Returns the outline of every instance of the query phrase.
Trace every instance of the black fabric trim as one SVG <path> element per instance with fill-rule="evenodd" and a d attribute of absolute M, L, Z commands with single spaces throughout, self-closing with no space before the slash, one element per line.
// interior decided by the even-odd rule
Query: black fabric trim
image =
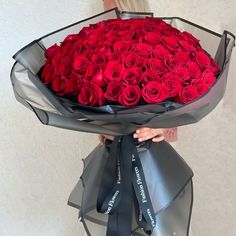
<path fill-rule="evenodd" d="M 87 236 L 91 236 L 91 235 L 85 222 L 83 219 L 83 217 L 81 217 L 80 221 L 82 222 L 87 235 Z"/>
<path fill-rule="evenodd" d="M 136 15 L 145 15 L 153 17 L 154 15 L 154 13 L 152 12 L 134 12 L 124 11 L 119 12 L 122 14 L 125 13 L 123 14 Z"/>
<path fill-rule="evenodd" d="M 204 27 L 192 22 L 180 17 L 154 17 L 156 18 L 165 20 L 164 19 L 170 20 L 175 19 L 177 19 L 189 24 L 201 29 L 207 32 L 219 37 L 223 37 L 221 36 L 223 35 L 216 32 Z"/>
<path fill-rule="evenodd" d="M 192 211 L 194 198 L 193 187 L 193 182 L 191 178 L 191 202 L 189 215 L 188 226 L 187 232 L 187 236 L 189 236 L 189 232 L 190 228 L 191 220 Z"/>
<path fill-rule="evenodd" d="M 225 32 L 233 37 L 234 41 L 234 46 L 236 46 L 235 42 L 236 38 L 236 36 L 232 33 L 226 30 L 223 31 Z"/>

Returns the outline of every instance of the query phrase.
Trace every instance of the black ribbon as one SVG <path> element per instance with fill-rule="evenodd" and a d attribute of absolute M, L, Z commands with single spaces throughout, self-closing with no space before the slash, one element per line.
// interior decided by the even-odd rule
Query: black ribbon
<path fill-rule="evenodd" d="M 111 145 L 109 155 L 105 167 L 97 200 L 97 211 L 109 215 L 107 227 L 107 236 L 130 236 L 132 229 L 132 199 L 134 203 L 136 215 L 136 220 L 139 227 L 143 228 L 146 234 L 150 235 L 156 225 L 156 219 L 149 194 L 141 162 L 138 153 L 136 145 L 136 141 L 130 133 L 130 135 L 116 136 Z"/>

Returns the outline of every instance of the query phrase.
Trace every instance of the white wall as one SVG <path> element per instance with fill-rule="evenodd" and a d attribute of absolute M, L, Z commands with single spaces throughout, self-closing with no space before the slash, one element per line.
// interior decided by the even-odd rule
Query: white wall
<path fill-rule="evenodd" d="M 9 78 L 10 69 L 13 63 L 12 55 L 20 48 L 31 41 L 51 31 L 102 11 L 102 1 L 88 0 L 90 1 L 74 0 L 69 1 L 55 0 L 48 1 L 28 0 L 15 1 L 11 0 L 0 0 L 0 133 L 0 236 L 39 236 L 43 235 L 52 236 L 62 236 L 83 235 L 83 230 L 77 219 L 77 211 L 66 204 L 69 194 L 80 176 L 82 165 L 81 161 L 97 143 L 96 135 L 63 130 L 42 125 L 32 113 L 15 101 Z M 199 123 L 180 128 L 178 150 L 187 161 L 194 171 L 194 203 L 192 224 L 195 235 L 208 236 L 236 235 L 235 223 L 236 219 L 236 188 L 235 180 L 236 148 L 235 133 L 236 129 L 235 114 L 236 97 L 231 95 L 236 91 L 235 68 L 236 57 L 234 52 L 231 63 L 225 105 L 221 104 L 210 114 Z M 159 16 L 180 16 L 212 29 L 221 33 L 225 28 L 236 34 L 236 26 L 234 22 L 236 7 L 236 2 L 232 0 L 210 0 L 206 1 L 202 0 L 175 0 L 151 0 L 151 7 Z"/>
<path fill-rule="evenodd" d="M 86 156 L 97 143 L 97 136 L 44 126 L 39 122 L 33 113 L 26 109 L 15 100 L 9 78 L 10 69 L 13 63 L 11 56 L 20 48 L 34 39 L 54 30 L 102 11 L 102 3 L 97 1 L 75 1 L 50 0 L 52 1 L 27 0 L 15 1 L 0 0 L 0 52 L 1 56 L 0 65 L 0 94 L 1 99 L 0 114 L 0 236 L 7 236 L 68 236 L 83 235 L 83 228 L 78 222 L 78 212 L 67 205 L 67 198 L 80 176 L 82 167 L 81 158 Z"/>

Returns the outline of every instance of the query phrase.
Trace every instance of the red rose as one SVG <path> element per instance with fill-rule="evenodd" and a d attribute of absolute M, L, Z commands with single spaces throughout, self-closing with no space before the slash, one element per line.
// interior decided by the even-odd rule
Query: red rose
<path fill-rule="evenodd" d="M 171 26 L 170 27 L 166 27 L 168 28 L 162 33 L 166 36 L 170 36 L 177 35 L 181 32 L 179 30 Z"/>
<path fill-rule="evenodd" d="M 118 101 L 118 99 L 121 94 L 123 90 L 123 87 L 121 82 L 116 80 L 112 80 L 114 81 L 110 81 L 107 86 L 106 93 L 105 91 L 104 96 L 107 100 L 112 101 Z"/>
<path fill-rule="evenodd" d="M 59 53 L 57 54 L 52 58 L 51 63 L 52 65 L 55 69 L 58 68 L 62 60 L 63 56 L 64 55 L 62 55 Z"/>
<path fill-rule="evenodd" d="M 142 96 L 145 102 L 150 103 L 156 103 L 160 102 L 164 100 L 168 97 L 167 91 L 167 87 L 164 85 L 160 83 L 155 81 L 150 81 L 152 82 L 148 82 L 142 89 Z"/>
<path fill-rule="evenodd" d="M 163 45 L 167 47 L 167 49 L 169 49 L 171 51 L 176 51 L 179 47 L 179 41 L 180 39 L 178 37 L 174 36 L 167 36 L 169 37 L 164 37 L 163 40 Z"/>
<path fill-rule="evenodd" d="M 107 64 L 106 68 L 104 72 L 105 77 L 109 80 L 120 80 L 123 74 L 124 69 L 123 65 L 120 64 L 115 61 L 109 61 Z"/>
<path fill-rule="evenodd" d="M 138 84 L 140 78 L 142 73 L 142 70 L 140 68 L 136 67 L 137 68 L 129 68 L 125 69 L 122 77 L 122 82 L 125 86 L 128 85 L 134 85 Z"/>
<path fill-rule="evenodd" d="M 57 44 L 55 44 L 53 45 L 46 50 L 44 54 L 46 55 L 44 56 L 48 59 L 52 59 L 58 52 L 59 54 L 60 48 Z"/>
<path fill-rule="evenodd" d="M 63 96 L 67 94 L 72 95 L 76 95 L 78 92 L 78 88 L 76 79 L 72 78 L 68 78 L 64 76 L 60 76 L 62 77 L 55 77 L 52 83 L 52 88 L 56 93 L 57 96 Z"/>
<path fill-rule="evenodd" d="M 89 46 L 96 46 L 99 42 L 101 39 L 103 35 L 102 36 L 102 32 L 98 31 L 97 32 L 93 31 L 92 35 L 91 33 L 88 39 L 86 40 L 86 44 Z"/>
<path fill-rule="evenodd" d="M 155 22 L 154 18 L 148 17 L 150 18 L 146 18 L 143 22 L 141 21 L 143 20 L 137 19 L 140 20 L 140 21 L 142 25 L 142 27 L 145 31 L 150 32 L 155 30 L 156 24 L 156 20 Z"/>
<path fill-rule="evenodd" d="M 182 60 L 182 58 L 179 59 L 179 58 L 172 56 L 164 60 L 165 65 L 170 69 L 168 70 L 172 70 L 177 67 L 183 65 Z"/>
<path fill-rule="evenodd" d="M 168 67 L 172 68 L 172 69 L 177 67 L 180 66 L 187 64 L 187 63 L 190 59 L 189 54 L 185 52 L 181 51 L 177 51 L 174 55 L 169 57 L 170 58 L 165 59 L 165 63 Z"/>
<path fill-rule="evenodd" d="M 74 79 L 70 79 L 70 78 L 66 80 L 65 79 L 65 83 L 64 87 L 65 85 L 64 92 L 66 94 L 73 95 L 77 95 L 78 93 L 78 84 L 76 80 Z"/>
<path fill-rule="evenodd" d="M 104 36 L 104 42 L 106 42 L 112 45 L 117 39 L 117 37 L 112 30 L 110 31 L 108 31 Z"/>
<path fill-rule="evenodd" d="M 105 101 L 103 90 L 96 85 L 95 84 L 85 83 L 82 87 L 80 92 L 78 96 L 78 101 L 80 104 L 92 106 L 100 106 L 104 105 Z"/>
<path fill-rule="evenodd" d="M 120 54 L 113 52 L 107 52 L 109 53 L 105 56 L 107 56 L 107 60 L 108 62 L 111 61 L 116 61 L 118 63 L 122 64 L 122 57 L 121 59 Z"/>
<path fill-rule="evenodd" d="M 162 20 L 161 19 L 157 22 L 159 23 L 155 25 L 155 29 L 159 32 L 162 32 L 163 33 L 171 28 L 170 24 L 168 24 Z"/>
<path fill-rule="evenodd" d="M 88 59 L 86 57 L 78 55 L 77 57 L 76 55 L 73 61 L 73 69 L 78 73 L 82 75 L 85 75 L 88 67 L 90 63 Z"/>
<path fill-rule="evenodd" d="M 117 18 L 119 19 L 110 19 L 103 22 L 104 25 L 105 23 L 105 25 L 110 27 L 111 30 L 114 26 L 114 29 L 119 29 L 120 27 L 120 23 L 121 19 Z"/>
<path fill-rule="evenodd" d="M 203 80 L 208 87 L 209 89 L 216 80 L 216 78 L 212 71 L 208 69 L 207 69 L 202 73 L 201 80 Z"/>
<path fill-rule="evenodd" d="M 67 55 L 69 57 L 74 57 L 75 54 L 81 54 L 81 53 L 83 49 L 83 47 L 80 42 L 79 46 L 77 43 L 66 42 L 68 43 L 63 44 L 63 47 L 61 44 L 61 51 L 63 55 Z"/>
<path fill-rule="evenodd" d="M 100 29 L 100 28 L 102 24 L 102 22 L 97 22 L 99 23 L 90 24 L 90 27 L 93 32 L 93 33 Z"/>
<path fill-rule="evenodd" d="M 183 37 L 187 42 L 191 44 L 195 47 L 199 48 L 200 46 L 199 41 L 201 40 L 199 40 L 193 36 L 193 35 L 188 32 L 184 31 L 181 35 L 181 37 Z"/>
<path fill-rule="evenodd" d="M 77 41 L 79 39 L 78 34 L 70 34 L 68 35 L 67 35 L 65 39 L 63 41 L 61 45 L 65 44 L 63 43 L 73 42 Z"/>
<path fill-rule="evenodd" d="M 97 64 L 101 69 L 104 69 L 106 65 L 106 58 L 104 54 L 100 53 L 96 54 L 94 54 L 91 59 L 92 61 L 93 62 Z"/>
<path fill-rule="evenodd" d="M 174 56 L 179 62 L 179 64 L 183 65 L 187 64 L 190 60 L 190 53 L 182 51 L 183 50 L 180 50 L 176 51 L 176 52 Z"/>
<path fill-rule="evenodd" d="M 207 86 L 206 83 L 202 80 L 195 79 L 191 81 L 191 85 L 193 85 L 196 89 L 197 92 L 199 96 L 205 94 L 209 88 L 208 84 Z"/>
<path fill-rule="evenodd" d="M 134 37 L 133 35 L 132 40 L 136 43 L 146 43 L 144 39 L 144 36 L 147 32 L 141 29 L 141 30 L 135 32 Z M 146 53 L 144 56 L 147 57 Z"/>
<path fill-rule="evenodd" d="M 124 64 L 127 68 L 134 67 L 138 67 L 142 68 L 144 64 L 144 59 L 137 55 L 133 53 L 131 54 L 130 54 L 125 57 L 124 57 L 123 61 L 124 59 Z"/>
<path fill-rule="evenodd" d="M 47 62 L 44 67 L 42 71 L 41 78 L 42 76 L 42 79 L 45 84 L 49 84 L 52 83 L 54 75 L 54 67 L 50 64 Z"/>
<path fill-rule="evenodd" d="M 150 53 L 151 53 L 152 49 L 148 44 L 144 43 L 138 43 L 135 45 L 136 49 L 136 53 L 141 56 L 147 58 Z"/>
<path fill-rule="evenodd" d="M 52 89 L 58 96 L 62 96 L 66 94 L 65 93 L 66 85 L 65 85 L 67 78 L 63 77 L 65 76 L 59 77 L 57 76 L 56 78 L 55 76 L 52 82 Z"/>
<path fill-rule="evenodd" d="M 108 22 L 108 24 L 106 24 L 106 25 L 109 30 L 109 31 L 118 32 L 122 30 L 121 27 L 121 25 L 119 21 L 121 20 L 118 20 L 120 19 L 116 20 L 113 22 Z"/>
<path fill-rule="evenodd" d="M 103 72 L 104 71 L 100 70 L 92 76 L 91 82 L 92 84 L 96 84 L 97 85 L 101 88 L 105 87 L 107 83 L 106 82 L 103 77 Z"/>
<path fill-rule="evenodd" d="M 131 41 L 118 41 L 114 43 L 113 48 L 115 53 L 119 53 L 118 54 L 123 56 L 134 51 L 133 42 Z"/>
<path fill-rule="evenodd" d="M 174 99 L 178 102 L 182 104 L 185 104 L 192 101 L 198 97 L 198 94 L 196 89 L 193 85 L 189 85 L 185 87 L 184 87 L 180 90 L 178 96 Z"/>
<path fill-rule="evenodd" d="M 80 38 L 78 38 L 78 34 L 71 34 L 66 37 L 60 45 L 61 49 L 61 53 L 62 51 L 63 55 L 65 55 L 73 57 L 75 53 L 81 54 L 83 49 L 84 49 L 83 44 L 82 46 L 83 40 L 82 42 Z"/>
<path fill-rule="evenodd" d="M 195 54 L 194 52 L 194 57 L 196 61 L 200 67 L 201 68 L 205 67 L 205 68 L 209 66 L 210 64 L 210 59 L 208 55 L 202 50 L 198 50 Z"/>
<path fill-rule="evenodd" d="M 89 63 L 86 69 L 86 73 L 83 76 L 84 81 L 89 82 L 93 79 L 94 76 L 98 74 L 100 70 L 99 66 L 95 63 L 91 62 L 92 63 Z"/>
<path fill-rule="evenodd" d="M 138 104 L 141 96 L 141 92 L 139 87 L 135 85 L 136 86 L 131 85 L 127 85 L 124 89 L 121 95 L 120 95 L 118 100 L 119 102 L 120 103 L 125 106 L 134 106 Z"/>
<path fill-rule="evenodd" d="M 65 75 L 69 75 L 71 71 L 72 68 L 71 59 L 69 56 L 67 56 L 63 58 L 62 59 L 59 66 L 58 66 L 57 70 L 57 74 Z"/>
<path fill-rule="evenodd" d="M 135 33 L 135 30 L 129 29 L 125 30 L 121 30 L 117 32 L 117 36 L 121 37 L 120 38 L 124 40 L 128 40 L 132 39 Z M 114 34 L 112 31 L 112 35 L 114 35 Z"/>
<path fill-rule="evenodd" d="M 99 56 L 100 54 L 104 55 L 105 59 L 104 69 L 106 67 L 107 63 L 107 61 L 111 61 L 113 60 L 115 61 L 118 57 L 117 58 L 117 53 L 115 53 L 111 51 L 111 46 L 109 43 L 108 45 L 106 44 L 100 48 L 99 51 Z"/>
<path fill-rule="evenodd" d="M 161 80 L 159 76 L 155 71 L 148 69 L 142 74 L 140 81 L 139 80 L 139 84 L 141 88 L 145 86 L 148 82 L 153 81 L 157 81 L 161 82 Z"/>
<path fill-rule="evenodd" d="M 74 57 L 78 56 L 77 55 L 85 58 L 89 61 L 91 61 L 91 58 L 94 52 L 93 51 L 91 47 L 89 46 L 90 47 L 85 47 L 85 48 L 81 54 L 79 55 L 77 52 Z"/>
<path fill-rule="evenodd" d="M 151 32 L 147 33 L 144 37 L 145 41 L 149 44 L 151 44 L 155 45 L 161 42 L 163 36 L 158 32 Z"/>
<path fill-rule="evenodd" d="M 76 82 L 76 90 L 79 91 L 80 91 L 81 87 L 82 87 L 83 81 L 82 76 L 73 71 L 72 72 L 69 77 L 71 80 L 75 80 Z"/>
<path fill-rule="evenodd" d="M 179 92 L 182 87 L 180 81 L 179 82 L 179 77 L 172 72 L 169 73 L 164 75 L 163 78 L 163 83 L 167 86 L 168 90 L 168 97 L 173 97 L 177 96 Z"/>
<path fill-rule="evenodd" d="M 190 74 L 187 68 L 183 66 L 179 67 L 176 67 L 178 68 L 174 69 L 173 73 L 177 76 L 182 85 L 183 86 L 188 85 L 190 82 Z"/>
<path fill-rule="evenodd" d="M 179 42 L 179 43 L 182 48 L 183 49 L 187 51 L 191 51 L 189 52 L 194 51 L 197 49 L 189 43 L 183 40 L 182 40 L 180 41 Z"/>
<path fill-rule="evenodd" d="M 78 33 L 78 37 L 81 39 L 86 39 L 89 35 L 91 33 L 91 29 L 88 25 L 88 27 L 83 27 L 81 31 Z"/>
<path fill-rule="evenodd" d="M 197 63 L 190 61 L 189 63 L 188 61 L 187 67 L 191 77 L 196 78 L 200 77 L 201 75 L 201 71 Z"/>
<path fill-rule="evenodd" d="M 145 20 L 141 20 L 137 18 L 132 18 L 128 21 L 130 22 L 130 27 L 134 29 L 137 28 L 138 29 L 142 28 L 143 24 L 147 22 L 146 18 Z"/>
<path fill-rule="evenodd" d="M 152 56 L 158 59 L 166 59 L 170 58 L 171 55 L 169 51 L 162 45 L 158 44 L 152 52 Z"/>
<path fill-rule="evenodd" d="M 159 75 L 162 75 L 168 71 L 168 68 L 165 63 L 161 60 L 153 58 L 149 58 L 151 59 L 148 59 L 147 64 L 147 68 L 148 68 L 154 71 Z"/>

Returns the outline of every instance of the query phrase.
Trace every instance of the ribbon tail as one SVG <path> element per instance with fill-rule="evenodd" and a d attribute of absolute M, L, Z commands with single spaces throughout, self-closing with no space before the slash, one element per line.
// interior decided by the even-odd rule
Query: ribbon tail
<path fill-rule="evenodd" d="M 123 136 L 121 141 L 120 158 L 121 179 L 122 183 L 123 183 L 121 188 L 122 192 L 122 195 L 119 209 L 118 213 L 119 215 L 118 219 L 119 231 L 119 236 L 129 236 L 131 235 L 132 213 L 132 156 L 133 148 L 131 143 L 130 142 L 129 136 Z"/>

